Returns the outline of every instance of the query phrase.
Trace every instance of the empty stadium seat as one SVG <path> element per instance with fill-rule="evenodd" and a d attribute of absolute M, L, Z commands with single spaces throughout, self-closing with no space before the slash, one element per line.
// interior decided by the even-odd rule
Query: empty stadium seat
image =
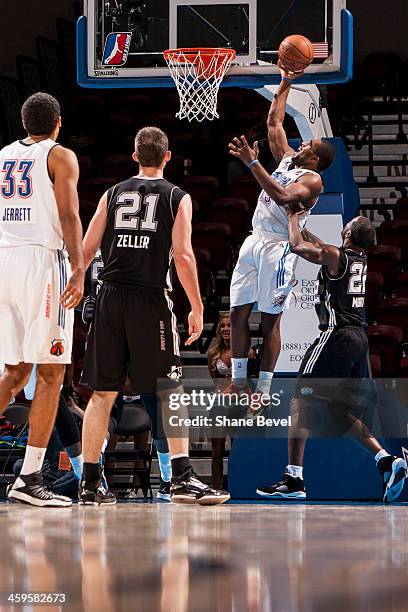
<path fill-rule="evenodd" d="M 370 325 L 375 321 L 379 306 L 384 297 L 384 281 L 383 277 L 379 272 L 369 271 L 367 275 L 366 286 L 365 309 L 367 321 Z"/>
<path fill-rule="evenodd" d="M 201 295 L 206 303 L 210 303 L 214 302 L 215 283 L 214 275 L 211 269 L 211 254 L 209 250 L 204 248 L 195 248 L 194 252 L 196 259 L 198 277 Z M 190 310 L 190 305 L 184 290 L 181 285 L 176 272 L 173 275 L 173 290 L 171 294 L 171 298 L 173 302 L 173 309 L 179 323 L 187 327 L 187 317 Z"/>
<path fill-rule="evenodd" d="M 223 223 L 199 223 L 194 226 L 192 240 L 194 248 L 203 248 L 208 250 L 211 254 L 211 260 L 210 264 L 212 271 L 225 270 L 231 273 L 234 261 L 234 253 L 231 244 L 231 230 L 229 226 Z"/>
<path fill-rule="evenodd" d="M 229 208 L 233 207 L 240 210 L 244 212 L 250 213 L 250 207 L 248 201 L 242 198 L 230 197 L 224 197 L 222 198 L 218 198 L 214 200 L 211 206 L 212 209 L 225 208 Z"/>
<path fill-rule="evenodd" d="M 232 183 L 229 190 L 229 194 L 231 197 L 242 198 L 248 201 L 250 207 L 251 213 L 256 209 L 257 202 L 261 189 L 258 184 L 253 178 L 252 176 L 246 175 L 237 180 Z"/>
<path fill-rule="evenodd" d="M 378 244 L 383 245 L 390 245 L 395 246 L 401 249 L 402 263 L 403 266 L 408 264 L 408 220 L 399 220 L 395 221 L 384 221 L 376 231 Z"/>
<path fill-rule="evenodd" d="M 401 251 L 398 247 L 389 245 L 378 245 L 367 248 L 366 251 L 368 259 L 368 271 L 378 272 L 383 276 L 384 282 L 384 291 L 387 296 L 391 296 L 395 287 L 396 282 L 400 272 L 401 272 Z"/>
<path fill-rule="evenodd" d="M 380 325 L 390 325 L 398 327 L 403 331 L 403 342 L 408 342 L 408 299 L 404 298 L 391 298 L 383 301 L 380 306 L 377 316 L 377 320 Z"/>
<path fill-rule="evenodd" d="M 83 155 L 77 155 L 78 162 L 80 171 L 80 180 L 82 184 L 86 179 L 90 178 L 92 174 L 93 166 L 92 160 L 90 157 Z"/>
<path fill-rule="evenodd" d="M 155 126 L 163 130 L 167 133 L 172 132 L 177 124 L 177 120 L 175 116 L 167 113 L 157 113 L 153 114 L 149 114 L 145 120 L 147 125 Z"/>
<path fill-rule="evenodd" d="M 399 298 L 408 298 L 408 272 L 404 272 L 399 275 L 399 276 L 397 280 L 396 288 L 395 289 L 395 296 Z"/>
<path fill-rule="evenodd" d="M 117 178 L 113 177 L 96 177 L 85 181 L 79 190 L 80 200 L 84 200 L 93 201 L 97 204 L 104 193 L 117 182 Z"/>
<path fill-rule="evenodd" d="M 399 374 L 402 351 L 403 330 L 399 327 L 388 325 L 379 325 L 375 326 L 369 326 L 367 329 L 371 357 L 375 356 L 379 359 L 375 363 L 378 375 L 383 377 L 392 376 L 398 376 Z"/>
<path fill-rule="evenodd" d="M 375 354 L 371 354 L 370 356 L 371 368 L 371 373 L 373 378 L 380 378 L 381 376 L 381 359 L 379 355 Z"/>
<path fill-rule="evenodd" d="M 233 205 L 228 206 L 219 206 L 210 210 L 207 215 L 207 221 L 212 222 L 225 223 L 231 228 L 231 238 L 235 245 L 240 245 L 248 234 L 250 227 L 250 218 L 248 213 L 239 208 L 237 208 Z"/>
<path fill-rule="evenodd" d="M 146 114 L 151 112 L 151 104 L 152 102 L 150 96 L 136 93 L 130 93 L 120 96 L 119 103 L 115 99 L 114 102 L 116 108 L 120 108 L 129 115 L 134 126 L 141 126 L 144 122 L 144 118 Z"/>
<path fill-rule="evenodd" d="M 115 177 L 118 182 L 122 181 L 138 173 L 138 166 L 131 157 L 130 153 L 128 155 L 116 155 L 107 157 L 102 164 L 101 169 L 101 175 L 109 177 Z"/>
<path fill-rule="evenodd" d="M 183 182 L 184 176 L 184 158 L 178 155 L 172 155 L 171 160 L 167 164 L 164 171 L 164 176 L 168 181 L 173 183 L 179 185 Z"/>
<path fill-rule="evenodd" d="M 202 207 L 209 207 L 211 203 L 215 200 L 218 194 L 219 186 L 219 181 L 216 177 L 210 176 L 190 176 L 184 178 L 183 187 L 193 198 L 197 200 Z"/>
<path fill-rule="evenodd" d="M 401 360 L 401 362 L 399 376 L 402 378 L 408 378 L 408 358 L 406 357 Z"/>
<path fill-rule="evenodd" d="M 393 216 L 394 220 L 407 220 L 408 222 L 408 198 L 404 197 L 403 198 L 399 198 L 393 208 Z"/>

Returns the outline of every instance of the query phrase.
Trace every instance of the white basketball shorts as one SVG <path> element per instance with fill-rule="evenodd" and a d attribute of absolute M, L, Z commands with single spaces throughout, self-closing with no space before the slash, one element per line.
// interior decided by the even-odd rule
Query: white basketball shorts
<path fill-rule="evenodd" d="M 21 362 L 40 364 L 66 364 L 71 363 L 74 311 L 63 308 L 60 303 L 60 297 L 70 274 L 70 267 L 66 252 L 50 250 L 40 246 L 20 246 L 11 248 L 0 248 L 0 268 L 1 272 L 0 293 L 0 361 L 10 365 L 15 365 Z"/>
<path fill-rule="evenodd" d="M 253 232 L 244 242 L 240 250 L 239 257 L 233 273 L 230 291 L 230 299 L 231 307 L 234 307 L 257 302 L 259 311 L 269 314 L 280 314 L 289 307 L 290 299 L 294 284 L 294 271 L 297 259 L 296 255 L 290 252 L 289 242 L 280 240 Z"/>

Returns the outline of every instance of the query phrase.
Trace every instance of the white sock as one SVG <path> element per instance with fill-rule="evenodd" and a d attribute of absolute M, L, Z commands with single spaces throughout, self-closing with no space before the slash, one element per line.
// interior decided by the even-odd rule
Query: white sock
<path fill-rule="evenodd" d="M 384 449 L 382 449 L 374 456 L 376 463 L 383 458 L 390 456 L 392 456 Z"/>
<path fill-rule="evenodd" d="M 247 370 L 248 358 L 231 358 L 232 366 L 232 378 L 234 382 L 244 379 L 247 379 Z"/>
<path fill-rule="evenodd" d="M 259 373 L 259 377 L 257 387 L 257 391 L 263 394 L 270 394 L 271 385 L 274 373 L 272 372 L 264 371 L 260 371 Z"/>
<path fill-rule="evenodd" d="M 286 473 L 287 473 L 293 477 L 298 477 L 302 479 L 303 479 L 303 467 L 301 466 L 291 465 L 287 465 L 286 469 Z"/>
<path fill-rule="evenodd" d="M 179 458 L 186 457 L 188 458 L 190 456 L 186 453 L 177 453 L 179 454 L 171 455 L 171 460 Z"/>
<path fill-rule="evenodd" d="M 23 465 L 21 469 L 21 475 L 26 475 L 31 474 L 37 472 L 41 470 L 45 454 L 47 449 L 45 448 L 34 447 L 27 444 Z"/>
<path fill-rule="evenodd" d="M 70 457 L 70 462 L 76 477 L 80 481 L 82 477 L 83 465 L 84 461 L 82 453 L 74 457 Z"/>

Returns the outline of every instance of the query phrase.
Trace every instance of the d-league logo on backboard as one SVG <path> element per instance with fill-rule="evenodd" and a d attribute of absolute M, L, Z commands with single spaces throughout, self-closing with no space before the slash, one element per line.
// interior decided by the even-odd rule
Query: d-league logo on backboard
<path fill-rule="evenodd" d="M 113 66 L 123 66 L 127 62 L 132 34 L 129 32 L 111 32 L 106 38 L 102 64 L 106 66 L 110 65 Z"/>

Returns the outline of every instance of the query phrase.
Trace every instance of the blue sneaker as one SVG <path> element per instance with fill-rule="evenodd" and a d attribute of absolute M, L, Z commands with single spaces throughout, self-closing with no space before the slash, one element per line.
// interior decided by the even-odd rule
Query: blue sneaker
<path fill-rule="evenodd" d="M 160 477 L 160 485 L 156 495 L 156 499 L 160 499 L 161 500 L 170 502 L 171 500 L 171 483 L 170 481 L 166 482 Z"/>
<path fill-rule="evenodd" d="M 406 461 L 398 457 L 390 455 L 379 460 L 377 466 L 383 479 L 383 501 L 386 503 L 390 503 L 396 500 L 402 492 L 407 474 L 407 465 Z"/>

